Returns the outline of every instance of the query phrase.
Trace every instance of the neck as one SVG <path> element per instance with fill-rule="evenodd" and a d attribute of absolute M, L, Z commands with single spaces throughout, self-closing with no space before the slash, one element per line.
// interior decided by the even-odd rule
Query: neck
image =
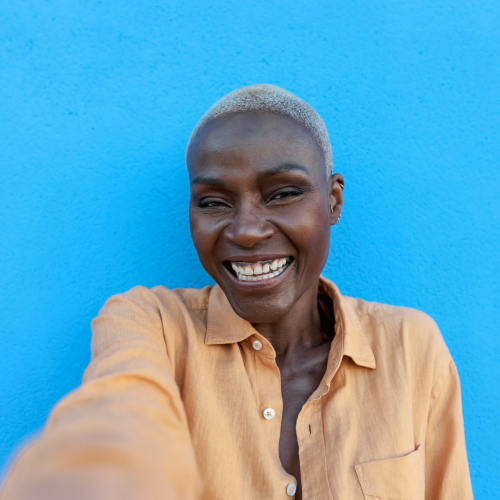
<path fill-rule="evenodd" d="M 284 354 L 299 354 L 305 350 L 311 349 L 328 340 L 325 336 L 322 326 L 321 318 L 318 307 L 318 282 L 311 286 L 295 304 L 286 316 L 274 323 L 263 323 L 253 324 L 254 328 L 262 335 L 267 338 L 272 345 L 276 352 L 277 356 Z"/>

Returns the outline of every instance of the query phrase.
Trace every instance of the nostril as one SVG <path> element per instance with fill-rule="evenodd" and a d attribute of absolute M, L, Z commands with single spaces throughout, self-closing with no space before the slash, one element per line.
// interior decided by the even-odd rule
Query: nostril
<path fill-rule="evenodd" d="M 245 223 L 237 222 L 228 227 L 225 232 L 226 239 L 242 247 L 250 248 L 261 241 L 272 237 L 275 233 L 275 229 L 272 224 L 266 223 L 263 225 L 261 221 L 255 221 L 255 223 Z"/>

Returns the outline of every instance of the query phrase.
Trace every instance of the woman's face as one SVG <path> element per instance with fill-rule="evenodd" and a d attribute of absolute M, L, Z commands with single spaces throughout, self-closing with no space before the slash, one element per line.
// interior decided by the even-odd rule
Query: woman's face
<path fill-rule="evenodd" d="M 209 122 L 197 136 L 188 154 L 188 167 L 191 190 L 191 200 L 189 213 L 192 238 L 203 267 L 222 288 L 236 313 L 241 317 L 253 323 L 273 323 L 284 317 L 308 289 L 316 285 L 328 257 L 331 225 L 338 219 L 342 204 L 342 192 L 336 180 L 344 181 L 338 174 L 327 180 L 324 158 L 321 150 L 307 130 L 288 117 L 267 113 L 238 113 Z"/>

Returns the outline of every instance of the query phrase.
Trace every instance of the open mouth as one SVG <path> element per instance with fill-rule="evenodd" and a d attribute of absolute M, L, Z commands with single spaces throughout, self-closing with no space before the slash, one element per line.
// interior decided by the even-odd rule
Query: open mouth
<path fill-rule="evenodd" d="M 271 260 L 252 262 L 240 262 L 226 261 L 224 264 L 227 269 L 240 281 L 261 281 L 270 279 L 276 277 L 286 270 L 293 261 L 293 257 L 284 257 Z"/>

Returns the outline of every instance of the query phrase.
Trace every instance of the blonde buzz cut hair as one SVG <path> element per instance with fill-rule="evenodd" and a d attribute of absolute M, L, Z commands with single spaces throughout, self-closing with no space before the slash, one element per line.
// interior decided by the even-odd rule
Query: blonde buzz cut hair
<path fill-rule="evenodd" d="M 195 126 L 188 143 L 186 153 L 186 160 L 192 142 L 202 128 L 210 121 L 236 113 L 250 112 L 259 113 L 274 113 L 289 117 L 307 129 L 322 150 L 325 162 L 327 178 L 332 174 L 333 166 L 333 159 L 331 146 L 326 126 L 319 114 L 307 103 L 293 94 L 279 87 L 269 84 L 258 84 L 237 89 L 227 94 L 206 111 Z"/>

